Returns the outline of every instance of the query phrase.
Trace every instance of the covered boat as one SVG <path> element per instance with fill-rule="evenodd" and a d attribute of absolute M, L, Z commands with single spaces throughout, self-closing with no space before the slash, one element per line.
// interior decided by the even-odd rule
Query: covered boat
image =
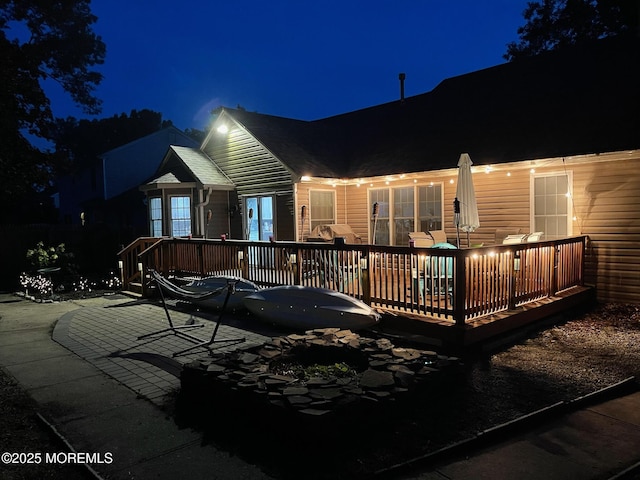
<path fill-rule="evenodd" d="M 336 328 L 356 330 L 370 327 L 378 323 L 381 318 L 380 314 L 363 302 L 339 292 L 320 288 L 300 286 L 280 286 L 266 289 L 247 295 L 243 299 L 243 303 L 249 311 L 262 320 L 278 325 L 298 330 L 305 330 L 317 328 Z"/>

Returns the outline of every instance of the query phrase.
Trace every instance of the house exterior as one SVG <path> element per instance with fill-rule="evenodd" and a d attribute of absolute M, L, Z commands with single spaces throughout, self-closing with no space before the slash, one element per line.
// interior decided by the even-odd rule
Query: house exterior
<path fill-rule="evenodd" d="M 597 289 L 600 301 L 640 302 L 640 73 L 640 40 L 620 37 L 522 60 L 448 79 L 428 93 L 316 121 L 303 121 L 224 108 L 220 109 L 209 134 L 198 149 L 170 149 L 154 179 L 140 188 L 148 195 L 150 231 L 154 235 L 195 235 L 215 239 L 224 234 L 236 239 L 306 241 L 317 224 L 347 224 L 369 244 L 407 246 L 410 232 L 444 230 L 451 243 L 458 243 L 453 207 L 456 190 L 458 157 L 464 152 L 471 156 L 481 226 L 461 246 L 500 244 L 505 234 L 541 232 L 545 241 L 584 234 L 590 237 L 586 277 Z"/>
<path fill-rule="evenodd" d="M 91 165 L 74 174 L 68 175 L 58 179 L 59 197 L 59 212 L 61 220 L 66 224 L 103 223 L 115 226 L 143 226 L 146 231 L 147 219 L 147 209 L 144 203 L 145 198 L 138 189 L 139 185 L 147 181 L 156 171 L 161 160 L 170 145 L 197 147 L 198 143 L 176 127 L 170 126 L 99 155 Z"/>

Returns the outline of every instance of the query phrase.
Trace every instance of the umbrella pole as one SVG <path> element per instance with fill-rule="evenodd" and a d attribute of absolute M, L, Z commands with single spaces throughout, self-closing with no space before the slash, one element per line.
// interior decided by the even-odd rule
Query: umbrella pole
<path fill-rule="evenodd" d="M 460 248 L 460 234 L 459 230 L 460 218 L 460 202 L 457 197 L 454 200 L 454 221 L 456 226 L 457 240 L 457 247 Z"/>
<path fill-rule="evenodd" d="M 373 235 L 372 244 L 375 245 L 376 241 L 376 234 L 377 222 L 378 218 L 379 206 L 378 202 L 375 202 L 373 206 L 373 212 L 374 222 Z"/>

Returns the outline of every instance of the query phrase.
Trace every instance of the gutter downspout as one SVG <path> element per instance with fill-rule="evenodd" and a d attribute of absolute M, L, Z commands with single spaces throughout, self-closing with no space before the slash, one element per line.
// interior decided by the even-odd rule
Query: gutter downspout
<path fill-rule="evenodd" d="M 204 198 L 204 188 L 198 190 L 200 199 L 200 203 L 196 204 L 196 211 L 198 215 L 199 219 L 199 226 L 202 234 L 205 239 L 207 238 L 207 234 L 205 222 L 204 206 L 209 203 L 209 201 L 213 188 L 208 186 L 207 191 L 206 198 Z"/>

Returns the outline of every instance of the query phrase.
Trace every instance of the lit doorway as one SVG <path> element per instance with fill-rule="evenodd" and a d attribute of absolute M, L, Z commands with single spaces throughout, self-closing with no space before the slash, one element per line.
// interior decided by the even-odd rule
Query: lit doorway
<path fill-rule="evenodd" d="M 268 241 L 274 238 L 274 226 L 273 203 L 273 197 L 269 196 L 258 196 L 256 197 L 247 197 L 245 200 L 245 238 L 254 241 Z"/>

